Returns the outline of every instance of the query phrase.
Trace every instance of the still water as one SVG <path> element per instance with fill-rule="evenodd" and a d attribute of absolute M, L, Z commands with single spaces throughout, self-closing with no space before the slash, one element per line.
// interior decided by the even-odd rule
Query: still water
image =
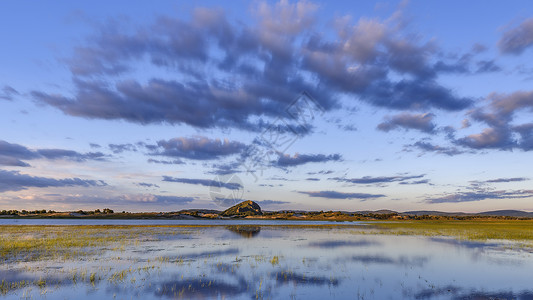
<path fill-rule="evenodd" d="M 533 256 L 529 249 L 514 247 L 508 242 L 474 242 L 442 237 L 402 236 L 361 234 L 362 225 L 338 226 L 294 226 L 284 221 L 284 226 L 253 224 L 237 224 L 209 227 L 132 228 L 120 230 L 142 230 L 135 241 L 120 247 L 105 247 L 83 257 L 58 259 L 40 259 L 32 261 L 11 260 L 0 262 L 0 279 L 13 282 L 24 280 L 34 282 L 42 279 L 46 284 L 41 287 L 33 285 L 15 289 L 0 295 L 0 299 L 40 298 L 53 299 L 533 299 Z"/>

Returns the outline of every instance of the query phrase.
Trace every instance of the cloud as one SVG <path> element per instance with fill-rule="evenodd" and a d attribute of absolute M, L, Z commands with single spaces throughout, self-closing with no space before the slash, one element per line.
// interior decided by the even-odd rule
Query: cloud
<path fill-rule="evenodd" d="M 31 150 L 24 146 L 7 142 L 0 139 L 0 165 L 5 166 L 10 166 L 29 167 L 30 165 L 23 160 L 46 159 L 55 160 L 60 159 L 73 160 L 71 161 L 83 162 L 87 160 L 104 160 L 105 156 L 103 153 L 99 152 L 80 153 L 72 150 L 56 149 L 43 149 Z"/>
<path fill-rule="evenodd" d="M 477 62 L 477 68 L 476 73 L 483 73 L 498 72 L 502 70 L 502 68 L 495 63 L 494 60 L 482 60 Z"/>
<path fill-rule="evenodd" d="M 180 178 L 176 178 L 168 176 L 163 176 L 163 181 L 168 182 L 172 182 L 201 185 L 212 187 L 221 187 L 229 189 L 234 190 L 242 189 L 244 187 L 240 184 L 235 182 L 223 182 L 214 180 L 202 179 Z"/>
<path fill-rule="evenodd" d="M 287 201 L 269 200 L 261 200 L 259 201 L 254 201 L 257 203 L 261 206 L 278 205 L 290 204 L 291 203 Z"/>
<path fill-rule="evenodd" d="M 412 181 L 408 182 L 410 181 L 403 181 L 398 184 L 404 185 L 408 185 L 425 184 L 430 184 L 430 180 L 428 179 L 423 179 L 425 180 Z"/>
<path fill-rule="evenodd" d="M 279 167 L 291 167 L 301 165 L 308 163 L 317 163 L 333 161 L 341 161 L 342 159 L 341 154 L 322 155 L 324 154 L 302 154 L 296 153 L 293 157 L 288 154 L 280 154 L 277 161 L 275 161 L 275 165 Z"/>
<path fill-rule="evenodd" d="M 476 149 L 486 149 L 509 150 L 516 148 L 528 151 L 533 150 L 533 127 L 529 124 L 511 125 L 517 112 L 522 111 L 533 111 L 533 91 L 517 91 L 510 94 L 505 94 L 493 93 L 488 96 L 487 100 L 489 104 L 485 107 L 476 108 L 469 113 L 470 117 L 474 120 L 487 124 L 489 127 L 485 128 L 479 133 L 469 135 L 454 141 L 457 144 L 466 147 Z M 516 139 L 515 135 L 519 135 L 521 137 Z"/>
<path fill-rule="evenodd" d="M 487 180 L 484 182 L 491 183 L 501 183 L 516 182 L 527 181 L 530 179 L 528 178 L 520 177 L 517 177 L 513 178 L 499 178 L 495 179 Z"/>
<path fill-rule="evenodd" d="M 108 146 L 111 151 L 116 154 L 118 154 L 127 151 L 136 152 L 137 150 L 137 146 L 133 144 L 109 144 Z"/>
<path fill-rule="evenodd" d="M 425 201 L 428 203 L 451 203 L 470 202 L 486 200 L 502 199 L 528 198 L 533 197 L 533 190 L 504 191 L 492 191 L 481 190 L 473 192 L 461 192 L 447 195 L 439 197 L 430 198 Z"/>
<path fill-rule="evenodd" d="M 154 195 L 153 194 L 136 194 L 132 195 L 123 195 L 118 198 L 118 202 L 126 203 L 137 202 L 147 204 L 186 204 L 192 202 L 197 198 L 193 197 L 171 196 Z"/>
<path fill-rule="evenodd" d="M 211 174 L 218 175 L 227 175 L 231 174 L 240 173 L 241 171 L 237 169 L 241 166 L 241 163 L 237 162 L 231 162 L 233 163 L 218 164 L 214 164 L 210 167 L 215 168 L 207 173 Z"/>
<path fill-rule="evenodd" d="M 446 147 L 435 145 L 431 143 L 422 141 L 419 141 L 415 143 L 406 147 L 411 148 L 417 148 L 424 151 L 425 152 L 434 152 L 438 154 L 442 154 L 450 156 L 453 156 L 461 154 L 466 152 L 455 147 Z"/>
<path fill-rule="evenodd" d="M 402 182 L 413 179 L 417 179 L 421 178 L 425 176 L 425 173 L 420 175 L 398 176 L 380 176 L 378 177 L 366 176 L 358 178 L 343 178 L 337 177 L 328 179 L 333 180 L 340 182 L 345 182 L 355 184 L 379 184 L 397 182 Z"/>
<path fill-rule="evenodd" d="M 525 20 L 515 28 L 512 28 L 504 32 L 502 36 L 498 42 L 498 46 L 501 53 L 508 54 L 518 55 L 524 52 L 525 50 L 533 45 L 533 17 Z"/>
<path fill-rule="evenodd" d="M 314 191 L 310 192 L 300 191 L 299 193 L 308 195 L 308 196 L 312 197 L 316 197 L 334 199 L 364 199 L 362 200 L 377 198 L 381 197 L 385 197 L 385 195 L 381 194 L 354 193 L 346 193 L 334 191 Z"/>
<path fill-rule="evenodd" d="M 35 151 L 44 158 L 53 160 L 60 159 L 64 159 L 76 161 L 81 162 L 88 160 L 105 160 L 105 155 L 100 152 L 96 152 L 80 153 L 72 150 L 56 149 L 40 149 Z"/>
<path fill-rule="evenodd" d="M 27 167 L 31 166 L 29 164 L 14 157 L 4 156 L 5 155 L 0 155 L 0 165 L 3 166 L 10 166 L 23 167 Z"/>
<path fill-rule="evenodd" d="M 162 160 L 148 159 L 147 162 L 149 163 L 153 163 L 167 165 L 184 164 L 186 163 L 178 159 L 169 161 L 170 160 Z"/>
<path fill-rule="evenodd" d="M 168 140 L 162 140 L 157 142 L 157 145 L 148 145 L 147 148 L 151 151 L 149 155 L 156 156 L 177 157 L 198 160 L 207 160 L 216 159 L 240 153 L 246 148 L 245 144 L 235 141 L 230 141 L 226 139 L 222 140 L 218 139 L 210 139 L 206 137 L 197 137 L 183 138 L 175 138 Z"/>
<path fill-rule="evenodd" d="M 51 194 L 38 199 L 42 203 L 59 203 L 71 205 L 78 210 L 80 205 L 96 207 L 94 206 L 103 205 L 110 207 L 121 207 L 146 209 L 146 207 L 161 205 L 182 205 L 190 203 L 197 199 L 196 197 L 159 195 L 151 194 L 125 194 L 113 196 L 100 196 L 80 194 L 74 195 L 69 195 Z"/>
<path fill-rule="evenodd" d="M 345 17 L 333 18 L 325 31 L 316 20 L 317 5 L 309 2 L 290 3 L 283 1 L 276 4 L 259 3 L 254 9 L 254 22 L 245 23 L 229 20 L 225 12 L 219 9 L 199 8 L 193 10 L 189 18 L 183 19 L 171 16 L 158 16 L 151 24 L 136 24 L 135 28 L 129 28 L 125 22 L 112 20 L 96 29 L 94 34 L 72 50 L 74 55 L 66 60 L 72 75 L 73 93 L 52 93 L 41 90 L 32 90 L 31 95 L 39 103 L 54 107 L 67 115 L 93 119 L 122 120 L 139 124 L 183 124 L 198 128 L 236 128 L 247 131 L 258 131 L 275 118 L 287 118 L 286 108 L 297 95 L 304 91 L 313 96 L 326 111 L 341 107 L 337 99 L 342 95 L 380 107 L 398 110 L 427 110 L 431 108 L 454 111 L 462 110 L 472 106 L 473 100 L 456 94 L 438 81 L 439 75 L 449 73 L 469 73 L 471 54 L 442 56 L 443 51 L 431 39 L 409 38 L 399 17 L 383 20 L 363 18 L 355 20 Z M 140 67 L 150 64 L 154 72 L 145 74 L 145 81 L 131 79 Z M 495 70 L 494 64 L 487 62 L 478 66 L 478 70 Z M 163 79 L 160 69 L 172 76 Z"/>
<path fill-rule="evenodd" d="M 421 114 L 412 114 L 404 113 L 389 118 L 384 122 L 379 124 L 377 127 L 380 130 L 388 132 L 388 131 L 399 128 L 409 129 L 413 129 L 428 133 L 433 133 L 436 126 L 433 121 L 434 114 L 429 113 Z"/>
<path fill-rule="evenodd" d="M 156 184 L 147 183 L 143 182 L 140 182 L 135 184 L 142 187 L 151 188 L 158 188 L 160 187 Z"/>
<path fill-rule="evenodd" d="M 39 177 L 23 174 L 17 171 L 12 171 L 0 170 L 0 192 L 11 191 L 18 191 L 33 187 L 39 188 L 54 187 L 65 187 L 69 186 L 90 187 L 106 186 L 107 185 L 104 181 L 98 180 L 85 180 L 78 178 L 57 179 L 44 177 Z"/>
<path fill-rule="evenodd" d="M 12 101 L 14 96 L 19 95 L 19 92 L 12 87 L 7 85 L 5 85 L 1 90 L 0 95 L 0 99 Z"/>

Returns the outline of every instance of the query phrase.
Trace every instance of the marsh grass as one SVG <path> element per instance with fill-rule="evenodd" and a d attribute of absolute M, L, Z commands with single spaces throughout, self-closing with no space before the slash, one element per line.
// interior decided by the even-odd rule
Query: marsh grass
<path fill-rule="evenodd" d="M 129 245 L 145 240 L 155 241 L 175 235 L 188 235 L 194 232 L 190 229 L 156 226 L 104 226 L 0 226 L 0 263 L 14 261 L 31 261 L 47 259 L 74 259 L 78 257 L 99 254 L 107 249 L 122 251 Z"/>
<path fill-rule="evenodd" d="M 517 242 L 523 242 L 533 246 L 533 220 L 487 220 L 465 221 L 461 220 L 431 221 L 426 221 L 419 220 L 415 221 L 406 221 L 373 223 L 369 222 L 370 225 L 368 230 L 357 230 L 352 233 L 366 234 L 414 235 L 427 236 L 447 236 L 467 240 L 476 240 L 480 241 L 493 240 L 503 240 Z"/>

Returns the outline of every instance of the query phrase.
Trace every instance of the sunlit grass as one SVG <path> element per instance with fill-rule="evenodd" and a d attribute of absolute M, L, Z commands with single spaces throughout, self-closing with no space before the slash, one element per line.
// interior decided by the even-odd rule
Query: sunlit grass
<path fill-rule="evenodd" d="M 76 257 L 97 254 L 102 251 L 109 248 L 113 250 L 123 251 L 126 245 L 137 243 L 140 239 L 149 240 L 155 240 L 159 237 L 169 236 L 179 234 L 192 234 L 192 229 L 172 228 L 157 226 L 37 226 L 0 226 L 0 262 L 9 260 L 24 261 L 30 261 L 44 259 L 75 259 Z"/>
<path fill-rule="evenodd" d="M 418 220 L 416 221 L 379 222 L 371 223 L 369 230 L 360 230 L 354 231 L 354 233 L 371 234 L 411 235 L 434 236 L 448 236 L 470 240 L 498 240 L 519 241 L 533 243 L 533 220 L 486 220 L 466 221 L 460 220 L 432 221 Z"/>

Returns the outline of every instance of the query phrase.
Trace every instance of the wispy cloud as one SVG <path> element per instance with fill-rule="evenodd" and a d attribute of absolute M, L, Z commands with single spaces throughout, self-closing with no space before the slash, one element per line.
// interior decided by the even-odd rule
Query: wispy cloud
<path fill-rule="evenodd" d="M 429 113 L 421 114 L 412 114 L 404 113 L 402 114 L 396 115 L 388 118 L 385 122 L 379 124 L 377 127 L 380 130 L 388 132 L 388 131 L 399 128 L 408 129 L 413 129 L 421 131 L 427 133 L 433 133 L 436 126 L 433 121 L 434 114 Z"/>
<path fill-rule="evenodd" d="M 199 160 L 206 160 L 215 159 L 240 153 L 245 149 L 245 144 L 234 141 L 215 139 L 210 139 L 206 137 L 196 137 L 186 138 L 182 137 L 168 140 L 162 140 L 157 142 L 157 145 L 146 145 L 150 155 L 157 156 L 175 157 Z"/>
<path fill-rule="evenodd" d="M 403 182 L 409 180 L 423 178 L 425 174 L 419 175 L 409 175 L 387 176 L 377 176 L 379 177 L 366 176 L 358 178 L 343 178 L 339 177 L 329 178 L 330 180 L 334 180 L 340 182 L 345 182 L 355 184 L 379 184 L 397 182 Z"/>
<path fill-rule="evenodd" d="M 381 194 L 354 193 L 348 193 L 333 191 L 312 191 L 308 192 L 304 191 L 300 191 L 299 193 L 308 195 L 308 196 L 312 197 L 316 197 L 334 199 L 360 199 L 364 200 L 376 198 L 385 197 L 385 195 Z"/>
<path fill-rule="evenodd" d="M 0 170 L 0 192 L 9 191 L 18 191 L 33 187 L 37 188 L 58 187 L 70 187 L 74 186 L 85 187 L 106 186 L 107 185 L 104 181 L 98 180 L 88 180 L 77 178 L 56 179 L 52 178 L 33 176 L 21 173 L 17 171 L 12 171 Z"/>
<path fill-rule="evenodd" d="M 93 152 L 81 153 L 72 150 L 58 149 L 42 149 L 32 150 L 24 146 L 7 142 L 0 139 L 0 165 L 7 166 L 13 166 L 26 167 L 31 166 L 23 160 L 44 159 L 56 160 L 61 159 L 70 160 L 79 162 L 83 162 L 87 160 L 104 160 L 107 156 L 101 152 Z"/>
<path fill-rule="evenodd" d="M 190 184 L 200 185 L 212 187 L 220 187 L 235 190 L 243 188 L 241 184 L 233 182 L 223 182 L 215 180 L 203 179 L 180 178 L 171 177 L 169 176 L 163 176 L 163 181 L 168 182 L 172 182 Z"/>
<path fill-rule="evenodd" d="M 301 154 L 297 153 L 292 156 L 288 154 L 280 154 L 278 160 L 274 162 L 276 166 L 283 167 L 292 167 L 309 163 L 319 163 L 335 161 L 341 161 L 343 157 L 339 154 L 323 155 L 325 154 Z"/>

